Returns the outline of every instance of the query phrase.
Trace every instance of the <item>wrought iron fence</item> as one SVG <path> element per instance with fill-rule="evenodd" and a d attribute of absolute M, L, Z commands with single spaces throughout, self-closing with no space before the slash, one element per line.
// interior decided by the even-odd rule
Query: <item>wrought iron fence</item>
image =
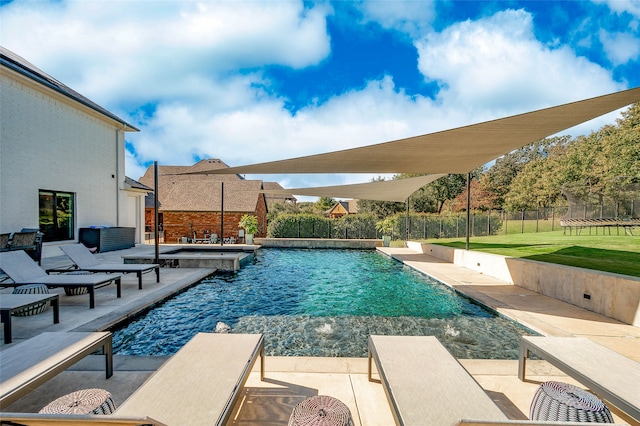
<path fill-rule="evenodd" d="M 479 236 L 556 231 L 562 229 L 560 220 L 571 218 L 594 218 L 615 217 L 614 214 L 627 210 L 603 207 L 596 205 L 580 206 L 580 215 L 574 206 L 571 210 L 566 206 L 545 207 L 533 210 L 510 211 L 498 210 L 471 212 L 469 227 L 471 236 Z M 376 219 L 370 215 L 351 215 L 335 219 L 309 215 L 288 215 L 286 221 L 280 221 L 276 227 L 269 226 L 268 236 L 287 238 L 324 238 L 357 239 L 381 238 L 381 233 L 375 229 Z M 395 215 L 396 223 L 391 234 L 393 240 L 404 239 L 422 240 L 436 238 L 460 238 L 466 235 L 467 223 L 466 212 L 448 214 L 435 214 L 415 213 Z M 635 215 L 639 213 L 636 208 Z"/>

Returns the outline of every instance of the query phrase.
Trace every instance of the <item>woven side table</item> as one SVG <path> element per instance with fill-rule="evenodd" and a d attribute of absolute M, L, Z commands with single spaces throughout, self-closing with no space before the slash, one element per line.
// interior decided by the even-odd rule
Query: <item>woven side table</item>
<path fill-rule="evenodd" d="M 600 423 L 613 423 L 613 418 L 607 406 L 598 398 L 594 395 L 582 389 L 567 383 L 549 381 L 542 383 L 534 396 L 530 409 L 530 420 L 553 421 L 585 422 Z"/>
<path fill-rule="evenodd" d="M 15 294 L 49 294 L 48 287 L 44 284 L 25 284 L 27 285 L 22 285 L 15 288 L 12 293 Z M 18 311 L 14 311 L 11 315 L 18 316 L 25 316 L 36 315 L 46 311 L 49 305 L 49 301 L 32 305 L 24 309 Z"/>
<path fill-rule="evenodd" d="M 74 414 L 78 415 L 97 414 L 110 414 L 114 412 L 116 408 L 115 402 L 113 401 L 109 392 L 103 389 L 97 389 L 93 388 L 80 390 L 63 396 L 53 401 L 39 411 L 39 413 L 50 414 Z"/>
<path fill-rule="evenodd" d="M 68 296 L 82 295 L 87 294 L 88 291 L 86 287 L 64 287 L 65 294 Z M 89 275 L 92 273 L 85 271 L 73 271 L 75 272 L 70 272 L 66 274 L 68 275 Z"/>
<path fill-rule="evenodd" d="M 291 426 L 353 426 L 353 422 L 349 408 L 343 403 L 337 399 L 329 396 L 320 395 L 305 399 L 295 407 L 290 417 L 288 425 Z"/>

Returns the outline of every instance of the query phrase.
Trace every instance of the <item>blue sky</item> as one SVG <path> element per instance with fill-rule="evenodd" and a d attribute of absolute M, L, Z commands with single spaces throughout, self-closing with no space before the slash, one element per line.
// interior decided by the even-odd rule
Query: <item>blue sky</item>
<path fill-rule="evenodd" d="M 136 180 L 155 159 L 161 164 L 186 165 L 203 158 L 218 158 L 234 166 L 362 146 L 466 125 L 640 86 L 640 0 L 548 1 L 360 1 L 306 2 L 282 0 L 260 1 L 230 1 L 110 0 L 78 1 L 0 1 L 1 44 L 142 130 L 127 135 L 126 174 Z M 370 175 L 269 175 L 252 177 L 278 181 L 286 187 L 317 186 L 370 181 Z M 615 113 L 570 130 L 571 135 L 585 133 L 615 121 Z"/>

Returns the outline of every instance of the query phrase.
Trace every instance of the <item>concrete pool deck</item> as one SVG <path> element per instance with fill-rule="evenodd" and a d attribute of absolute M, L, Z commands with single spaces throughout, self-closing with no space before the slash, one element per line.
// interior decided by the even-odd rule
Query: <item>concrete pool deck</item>
<path fill-rule="evenodd" d="M 308 396 L 323 394 L 338 398 L 349 407 L 356 425 L 392 425 L 394 421 L 381 384 L 367 381 L 367 359 L 359 358 L 266 357 L 266 380 L 261 383 L 257 369 L 249 378 L 231 424 L 286 424 L 294 406 Z M 475 272 L 405 248 L 378 248 L 382 252 L 432 276 L 503 314 L 544 335 L 587 337 L 640 362 L 640 329 Z M 101 330 L 191 284 L 212 272 L 208 269 L 186 269 L 162 268 L 160 283 L 156 283 L 154 274 L 144 275 L 142 290 L 138 290 L 136 275 L 123 278 L 122 299 L 116 299 L 112 286 L 96 290 L 96 309 L 88 310 L 86 296 L 60 296 L 60 324 L 52 324 L 50 314 L 13 318 L 14 344 L 45 331 L 90 331 Z M 165 361 L 165 357 L 144 357 L 114 356 L 114 376 L 105 381 L 103 359 L 98 356 L 90 356 L 35 390 L 3 411 L 35 412 L 55 398 L 80 388 L 97 387 L 109 390 L 117 404 L 121 403 Z M 533 396 L 541 381 L 556 380 L 580 385 L 544 361 L 528 361 L 528 381 L 522 382 L 517 378 L 518 361 L 484 360 L 459 360 L 511 419 L 526 419 Z M 153 246 L 139 246 L 128 250 L 96 254 L 105 261 L 122 263 L 121 255 L 153 252 Z M 44 268 L 60 267 L 70 263 L 65 256 L 42 259 Z M 637 424 L 612 408 L 618 423 Z M 12 289 L 3 289 L 0 294 L 10 293 Z M 1 343 L 0 350 L 9 346 Z"/>

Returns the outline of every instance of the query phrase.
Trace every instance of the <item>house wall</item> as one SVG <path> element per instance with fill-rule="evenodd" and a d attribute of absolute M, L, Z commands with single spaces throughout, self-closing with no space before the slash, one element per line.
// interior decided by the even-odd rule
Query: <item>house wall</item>
<path fill-rule="evenodd" d="M 0 160 L 0 232 L 11 232 L 26 227 L 38 227 L 38 193 L 40 189 L 62 191 L 75 193 L 75 238 L 77 242 L 78 228 L 93 225 L 124 226 L 120 219 L 127 214 L 128 196 L 124 190 L 124 130 L 120 124 L 58 93 L 4 67 L 0 76 L 0 115 L 1 119 Z M 45 243 L 43 255 L 59 255 L 58 243 Z"/>
<path fill-rule="evenodd" d="M 203 230 L 207 230 L 211 234 L 216 233 L 220 238 L 221 234 L 221 216 L 220 212 L 195 212 L 163 211 L 164 223 L 165 242 L 172 244 L 180 242 L 182 237 L 193 237 L 193 231 L 197 233 L 198 238 L 203 238 Z M 224 212 L 224 237 L 238 236 L 238 223 L 244 212 Z M 153 217 L 153 211 L 150 216 Z"/>
<path fill-rule="evenodd" d="M 165 239 L 163 240 L 168 244 L 174 244 L 180 242 L 183 237 L 193 237 L 193 232 L 196 232 L 198 238 L 202 238 L 206 229 L 210 235 L 214 233 L 220 237 L 229 237 L 233 236 L 237 238 L 240 229 L 238 225 L 241 218 L 244 214 L 254 214 L 258 219 L 258 232 L 254 235 L 257 237 L 262 237 L 266 236 L 267 224 L 267 206 L 264 194 L 259 194 L 256 202 L 256 206 L 254 212 L 224 212 L 224 232 L 221 236 L 221 213 L 217 211 L 204 212 L 198 211 L 170 211 L 160 210 L 163 216 L 162 221 Z M 145 225 L 153 230 L 154 222 L 154 212 L 152 208 L 146 208 L 144 215 Z"/>
<path fill-rule="evenodd" d="M 141 193 L 136 191 L 129 191 L 127 195 L 127 199 L 125 203 L 126 213 L 124 217 L 120 220 L 121 225 L 120 226 L 136 228 L 135 243 L 139 244 L 144 242 L 145 204 L 145 193 Z"/>

